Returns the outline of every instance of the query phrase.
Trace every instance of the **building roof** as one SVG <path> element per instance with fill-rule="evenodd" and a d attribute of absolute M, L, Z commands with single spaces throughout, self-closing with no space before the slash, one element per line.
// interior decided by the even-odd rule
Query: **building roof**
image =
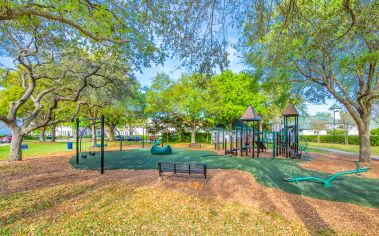
<path fill-rule="evenodd" d="M 341 110 L 341 107 L 340 107 L 335 103 L 328 109 L 333 111 L 336 110 Z"/>
<path fill-rule="evenodd" d="M 254 109 L 250 104 L 247 109 L 246 109 L 244 113 L 240 118 L 241 121 L 260 121 L 261 119 L 257 113 L 256 113 Z"/>
<path fill-rule="evenodd" d="M 289 104 L 286 109 L 284 113 L 283 112 L 283 116 L 289 117 L 290 116 L 298 116 L 299 114 L 296 108 L 293 104 Z"/>

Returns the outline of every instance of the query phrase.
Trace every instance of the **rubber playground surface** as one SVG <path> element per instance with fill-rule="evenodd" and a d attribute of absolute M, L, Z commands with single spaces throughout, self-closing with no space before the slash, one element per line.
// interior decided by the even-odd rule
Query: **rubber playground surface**
<path fill-rule="evenodd" d="M 277 188 L 287 192 L 311 197 L 324 200 L 352 203 L 358 205 L 379 208 L 379 179 L 367 178 L 355 175 L 343 176 L 334 180 L 331 187 L 325 188 L 321 184 L 310 182 L 289 183 L 282 180 L 285 178 L 303 176 L 316 176 L 325 178 L 330 175 L 329 173 L 307 170 L 299 166 L 300 161 L 288 159 L 256 158 L 241 158 L 221 156 L 212 151 L 183 149 L 174 148 L 172 155 L 152 155 L 149 149 L 135 149 L 123 151 L 114 151 L 105 153 L 105 171 L 119 169 L 133 169 L 138 170 L 157 169 L 157 162 L 164 162 L 193 163 L 200 163 L 207 164 L 208 169 L 236 169 L 249 172 L 253 175 L 258 183 L 271 188 Z M 97 152 L 95 156 L 89 156 L 85 159 L 81 158 L 78 166 L 75 162 L 75 157 L 70 158 L 70 162 L 73 167 L 79 169 L 85 169 L 100 170 L 100 156 Z M 356 168 L 351 165 L 351 169 Z"/>

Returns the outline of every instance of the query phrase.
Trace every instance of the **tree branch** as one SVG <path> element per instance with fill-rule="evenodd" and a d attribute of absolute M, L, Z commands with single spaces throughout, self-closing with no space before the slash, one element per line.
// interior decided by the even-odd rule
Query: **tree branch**
<path fill-rule="evenodd" d="M 24 8 L 16 9 L 7 8 L 0 9 L 0 21 L 4 21 L 13 20 L 20 18 L 24 16 L 35 16 L 55 21 L 71 26 L 90 38 L 96 41 L 106 41 L 116 43 L 118 44 L 123 43 L 128 43 L 132 40 L 118 40 L 105 37 L 95 34 L 81 26 L 75 22 L 61 16 L 57 16 L 49 12 L 40 11 L 31 7 L 22 7 Z"/>

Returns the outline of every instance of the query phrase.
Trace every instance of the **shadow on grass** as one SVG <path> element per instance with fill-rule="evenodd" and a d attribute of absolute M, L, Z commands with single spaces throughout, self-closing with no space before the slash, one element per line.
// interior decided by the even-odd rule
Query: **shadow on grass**
<path fill-rule="evenodd" d="M 214 152 L 210 151 L 179 149 L 175 149 L 171 155 L 162 155 L 156 156 L 151 154 L 149 149 L 133 149 L 133 150 L 109 152 L 105 154 L 105 170 L 122 169 L 133 169 L 137 170 L 156 169 L 159 162 L 198 163 L 206 163 L 209 169 L 239 169 L 253 174 L 258 182 L 270 188 L 277 188 L 287 192 L 307 196 L 324 200 L 347 202 L 359 205 L 379 208 L 379 180 L 366 178 L 357 176 L 344 176 L 333 181 L 331 188 L 326 188 L 317 183 L 307 182 L 289 183 L 282 180 L 285 178 L 299 176 L 316 176 L 325 178 L 330 174 L 304 169 L 298 165 L 299 161 L 287 159 L 255 158 L 233 158 L 222 156 L 217 156 Z M 76 166 L 75 157 L 71 158 L 70 162 L 72 166 L 78 169 L 100 169 L 100 156 L 99 153 L 86 159 L 80 159 L 80 164 Z"/>
<path fill-rule="evenodd" d="M 15 205 L 13 211 L 11 209 L 13 208 L 5 208 L 4 212 L 7 213 L 0 217 L 0 226 L 4 226 L 9 225 L 15 222 L 27 218 L 25 217 L 32 218 L 33 216 L 52 208 L 57 205 L 57 204 L 75 199 L 84 194 L 88 191 L 98 188 L 98 184 L 94 182 L 94 184 L 75 186 L 67 188 L 63 185 L 55 189 L 55 188 L 45 191 L 50 191 L 48 195 L 42 194 L 38 192 L 29 191 L 20 193 L 15 193 L 1 199 L 0 204 L 0 210 L 5 206 L 1 206 L 3 204 L 10 206 Z M 21 202 L 18 205 L 17 202 Z"/>

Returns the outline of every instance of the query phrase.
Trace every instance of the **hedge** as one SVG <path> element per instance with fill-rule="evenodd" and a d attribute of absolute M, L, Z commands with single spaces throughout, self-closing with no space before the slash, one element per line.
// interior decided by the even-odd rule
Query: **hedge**
<path fill-rule="evenodd" d="M 334 136 L 332 135 L 320 135 L 320 142 L 323 143 L 334 143 Z M 360 145 L 359 144 L 359 136 L 357 135 L 348 135 L 348 144 Z M 379 135 L 372 135 L 371 138 L 371 145 L 374 146 L 379 146 Z M 341 144 L 345 144 L 345 135 L 336 135 L 335 139 L 336 143 Z M 304 135 L 308 142 L 317 142 L 317 135 Z"/>
<path fill-rule="evenodd" d="M 183 133 L 177 133 L 169 134 L 163 133 L 162 136 L 164 142 L 167 142 L 167 135 L 168 137 L 168 142 L 190 142 L 191 140 L 191 133 L 187 132 Z M 197 143 L 202 142 L 200 143 L 205 143 L 208 141 L 210 142 L 211 138 L 211 134 L 209 133 L 196 133 L 196 137 L 195 135 L 196 141 Z M 208 140 L 207 139 L 208 137 Z"/>

